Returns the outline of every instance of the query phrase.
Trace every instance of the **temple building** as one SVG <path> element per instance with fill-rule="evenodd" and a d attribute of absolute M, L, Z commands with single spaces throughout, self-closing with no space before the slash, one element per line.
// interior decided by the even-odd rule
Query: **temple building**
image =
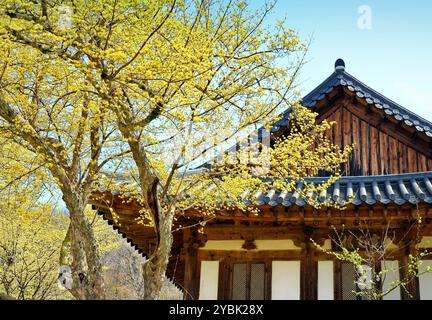
<path fill-rule="evenodd" d="M 354 149 L 343 169 L 343 176 L 320 195 L 319 200 L 351 201 L 344 210 L 332 206 L 317 209 L 309 205 L 295 192 L 276 190 L 256 194 L 256 202 L 260 209 L 259 216 L 240 213 L 227 215 L 222 213 L 206 224 L 202 234 L 194 228 L 186 228 L 174 233 L 174 243 L 166 275 L 183 289 L 185 299 L 234 299 L 243 300 L 266 299 L 291 300 L 351 300 L 360 298 L 352 291 L 357 290 L 355 283 L 356 272 L 350 263 L 340 261 L 316 248 L 309 239 L 329 249 L 334 245 L 330 239 L 331 226 L 343 226 L 353 230 L 364 224 L 371 230 L 390 229 L 394 236 L 390 237 L 392 253 L 377 269 L 392 265 L 392 270 L 385 279 L 384 287 L 406 275 L 409 255 L 418 248 L 432 248 L 432 123 L 399 105 L 366 85 L 345 71 L 345 63 L 338 58 L 333 73 L 311 92 L 302 99 L 302 104 L 318 113 L 317 122 L 327 119 L 337 122 L 329 134 L 333 143 L 342 146 L 354 143 Z M 108 207 L 98 202 L 92 203 L 99 213 L 143 255 L 151 251 L 155 241 L 152 230 L 136 223 L 140 206 L 123 202 L 113 194 L 112 206 L 119 216 L 120 226 L 115 223 Z M 403 291 L 399 286 L 382 299 L 432 299 L 432 274 L 426 273 L 410 282 Z M 271 127 L 271 137 L 283 135 L 287 127 L 289 113 Z M 418 215 L 422 217 L 422 224 L 413 232 Z M 432 258 L 423 262 L 421 269 L 432 264 Z M 314 181 L 325 181 L 325 176 L 309 178 Z"/>

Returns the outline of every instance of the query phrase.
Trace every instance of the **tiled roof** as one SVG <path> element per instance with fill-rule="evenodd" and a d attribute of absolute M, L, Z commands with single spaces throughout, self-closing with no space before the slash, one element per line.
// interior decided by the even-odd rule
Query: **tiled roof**
<path fill-rule="evenodd" d="M 432 171 L 427 172 L 399 174 L 395 175 L 367 176 L 345 176 L 341 178 L 318 196 L 318 201 L 322 203 L 324 202 L 344 204 L 350 199 L 353 205 L 358 206 L 363 204 L 372 205 L 377 203 L 402 205 L 406 203 L 417 204 L 422 202 L 427 203 L 432 203 Z M 302 183 L 298 183 L 296 192 L 290 192 L 275 190 L 271 190 L 267 193 L 259 192 L 255 195 L 256 205 L 263 205 L 268 204 L 272 206 L 281 205 L 288 207 L 296 205 L 303 207 L 306 203 L 305 199 L 299 197 L 299 191 L 302 187 Z M 321 183 L 329 178 L 317 178 L 311 178 L 305 180 L 308 182 Z"/>
<path fill-rule="evenodd" d="M 408 126 L 413 127 L 420 132 L 424 132 L 427 136 L 432 137 L 432 123 L 425 119 L 408 110 L 369 87 L 345 71 L 344 62 L 340 59 L 335 63 L 341 63 L 329 77 L 316 88 L 302 99 L 302 105 L 309 108 L 313 107 L 328 94 L 338 87 L 345 87 L 359 98 L 364 98 L 368 104 L 377 109 L 383 110 L 386 115 L 393 117 L 397 120 L 402 122 Z M 289 116 L 289 112 L 285 112 L 284 116 L 277 122 L 273 125 L 272 132 L 276 132 L 282 127 L 287 125 Z"/>
<path fill-rule="evenodd" d="M 414 204 L 425 203 L 432 203 L 432 171 L 424 172 L 386 175 L 364 176 L 343 176 L 318 195 L 311 195 L 317 197 L 319 202 L 332 204 L 337 203 L 341 205 L 345 204 L 351 199 L 350 204 L 357 206 L 362 205 L 373 205 L 379 203 L 386 205 L 393 203 L 397 205 L 402 205 L 406 203 Z M 273 189 L 267 192 L 257 192 L 254 197 L 254 203 L 247 203 L 258 205 L 269 205 L 273 206 L 282 205 L 286 207 L 295 206 L 303 206 L 308 203 L 300 195 L 304 184 L 298 183 L 295 190 L 291 192 Z M 137 184 L 121 177 L 108 189 L 102 189 L 98 192 L 109 192 L 114 195 L 119 195 L 121 190 L 126 186 L 132 187 Z M 316 185 L 327 181 L 328 177 L 315 177 L 303 179 L 308 183 L 313 183 Z M 205 169 L 201 169 L 188 173 L 193 174 Z M 131 196 L 127 191 L 124 196 Z"/>

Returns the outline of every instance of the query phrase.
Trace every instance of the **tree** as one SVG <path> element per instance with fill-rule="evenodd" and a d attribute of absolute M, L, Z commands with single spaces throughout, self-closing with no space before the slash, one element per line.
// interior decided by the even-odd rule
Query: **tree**
<path fill-rule="evenodd" d="M 112 0 L 108 1 L 5 1 L 0 28 L 5 44 L 2 59 L 6 77 L 1 83 L 0 115 L 17 137 L 49 164 L 52 175 L 57 178 L 72 218 L 71 238 L 75 264 L 74 282 L 78 282 L 84 259 L 76 245 L 82 242 L 89 270 L 84 291 L 75 295 L 81 298 L 102 298 L 101 270 L 94 238 L 83 218 L 83 209 L 98 173 L 107 160 L 102 160 L 101 151 L 106 150 L 108 160 L 122 158 L 114 168 L 137 180 L 135 191 L 125 187 L 122 192 L 132 193 L 142 205 L 142 222 L 153 226 L 157 239 L 156 248 L 144 265 L 145 298 L 154 299 L 159 297 L 172 244 L 172 227 L 175 216 L 190 207 L 201 208 L 204 218 L 222 206 L 230 208 L 235 204 L 245 211 L 252 207 L 244 205 L 258 188 L 278 187 L 293 190 L 304 173 L 314 174 L 324 169 L 335 173 L 329 184 L 338 176 L 340 163 L 346 160 L 349 148 L 342 150 L 328 141 L 324 134 L 331 124 L 314 125 L 315 115 L 296 104 L 296 78 L 305 57 L 307 46 L 300 42 L 294 30 L 285 28 L 282 20 L 272 27 L 264 24 L 275 3 L 270 3 L 257 10 L 252 10 L 245 1 Z M 259 124 L 267 128 L 269 124 L 281 118 L 280 112 L 287 109 L 292 111 L 289 136 L 278 140 L 275 148 L 259 141 L 251 146 L 259 155 L 261 171 L 251 170 L 251 165 L 242 161 L 219 165 L 211 171 L 193 175 L 184 174 L 196 160 L 243 130 Z M 121 136 L 124 143 L 104 148 L 112 132 L 114 137 Z M 42 120 L 50 126 L 38 128 L 42 121 L 33 121 L 48 106 Z M 302 192 L 316 191 L 326 186 L 308 185 Z M 37 70 L 29 78 L 27 70 L 33 70 Z M 11 57 L 20 56 L 18 65 Z M 40 77 L 40 69 L 48 76 Z M 109 186 L 110 180 L 99 182 Z M 272 156 L 265 158 L 271 148 Z M 63 135 L 68 137 L 66 146 Z"/>
<path fill-rule="evenodd" d="M 0 292 L 17 299 L 34 299 L 38 300 L 53 299 L 69 299 L 73 297 L 61 287 L 58 281 L 59 267 L 59 258 L 63 241 L 68 229 L 68 217 L 63 211 L 55 193 L 51 193 L 51 188 L 47 189 L 52 183 L 49 175 L 44 171 L 44 167 L 38 163 L 34 155 L 18 145 L 3 140 L 0 147 Z M 93 229 L 101 254 L 111 251 L 119 245 L 119 236 L 93 211 L 88 208 L 85 213 L 87 221 Z"/>
<path fill-rule="evenodd" d="M 62 217 L 55 215 L 55 206 L 43 200 L 47 195 L 44 191 L 44 181 L 49 182 L 42 168 L 35 158 L 30 153 L 16 145 L 3 140 L 0 147 L 0 283 L 0 291 L 17 299 L 53 299 L 67 296 L 57 287 L 58 257 L 62 239 L 66 232 L 67 225 Z"/>
<path fill-rule="evenodd" d="M 28 188 L 16 187 L 7 194 L 7 199 L 2 193 L 2 205 L 0 209 L 0 291 L 18 299 L 54 299 L 67 297 L 59 288 L 57 284 L 58 266 L 58 253 L 67 227 L 61 217 L 55 216 L 54 209 L 51 205 L 41 203 L 37 201 L 38 194 Z"/>
<path fill-rule="evenodd" d="M 68 217 L 62 210 L 56 195 L 50 187 L 52 183 L 50 176 L 35 155 L 18 145 L 2 139 L 0 146 L 0 291 L 17 299 L 71 299 L 71 295 L 59 286 L 58 277 L 59 272 L 58 263 L 63 240 L 68 230 Z M 102 254 L 116 247 L 119 243 L 119 237 L 96 213 L 90 210 L 86 210 L 86 219 L 93 229 Z"/>
<path fill-rule="evenodd" d="M 85 57 L 76 55 L 67 45 L 69 39 L 64 32 L 61 39 L 61 28 L 51 20 L 51 13 L 56 12 L 58 3 L 43 1 L 1 1 L 0 24 L 0 35 L 2 42 L 0 53 L 0 127 L 3 137 L 29 151 L 35 156 L 34 162 L 46 169 L 61 192 L 70 216 L 70 225 L 64 243 L 65 247 L 70 243 L 71 266 L 73 279 L 72 294 L 79 299 L 100 299 L 104 297 L 101 265 L 98 246 L 91 226 L 85 218 L 85 210 L 93 183 L 102 167 L 116 156 L 111 152 L 104 153 L 102 146 L 115 140 L 101 109 L 101 101 L 90 96 L 84 73 L 91 71 L 80 68 L 80 62 L 84 63 Z"/>
<path fill-rule="evenodd" d="M 68 218 L 50 203 L 38 203 L 35 199 L 36 194 L 29 189 L 20 187 L 13 190 L 6 200 L 3 194 L 0 198 L 4 204 L 0 210 L 0 291 L 17 299 L 31 299 L 35 300 L 58 299 L 68 299 L 72 297 L 61 285 L 58 278 L 59 271 L 58 264 L 62 242 L 68 229 Z M 94 229 L 96 238 L 102 254 L 109 252 L 119 246 L 119 238 L 100 217 L 95 216 L 96 212 L 88 212 L 86 217 Z M 24 197 L 20 195 L 20 201 L 16 201 L 16 196 L 24 193 Z"/>

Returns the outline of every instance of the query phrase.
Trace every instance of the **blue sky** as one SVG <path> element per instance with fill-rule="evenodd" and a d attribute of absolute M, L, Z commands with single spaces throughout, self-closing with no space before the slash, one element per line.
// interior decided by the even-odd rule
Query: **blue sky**
<path fill-rule="evenodd" d="M 313 41 L 308 54 L 308 63 L 303 69 L 300 79 L 302 95 L 306 94 L 333 72 L 336 58 L 343 58 L 346 64 L 346 71 L 374 89 L 396 102 L 432 122 L 432 2 L 427 0 L 417 1 L 394 1 L 386 0 L 374 1 L 332 0 L 326 1 L 300 0 L 279 0 L 271 19 L 286 16 L 288 26 L 297 29 L 303 39 L 313 35 Z M 371 10 L 371 29 L 362 29 L 358 27 L 358 19 L 364 16 L 357 11 L 361 5 L 367 5 Z M 264 3 L 264 0 L 251 0 L 254 6 Z"/>

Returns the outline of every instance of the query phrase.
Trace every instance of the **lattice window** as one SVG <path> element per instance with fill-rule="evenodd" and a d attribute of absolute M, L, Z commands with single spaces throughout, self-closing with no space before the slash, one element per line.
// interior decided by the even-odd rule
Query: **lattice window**
<path fill-rule="evenodd" d="M 267 276 L 265 263 L 234 263 L 232 266 L 232 277 L 231 298 L 234 300 L 264 300 L 266 297 L 266 278 Z"/>
<path fill-rule="evenodd" d="M 254 263 L 256 264 L 251 264 L 251 268 L 250 287 L 250 300 L 264 300 L 265 296 L 265 264 L 263 263 Z"/>
<path fill-rule="evenodd" d="M 359 266 L 357 271 L 353 263 L 347 262 L 340 262 L 339 265 L 340 267 L 336 278 L 338 282 L 338 293 L 337 298 L 343 300 L 369 300 L 372 293 L 373 287 L 372 278 L 373 274 L 372 270 L 369 266 L 365 265 Z M 381 266 L 377 266 L 374 272 L 379 272 Z"/>
<path fill-rule="evenodd" d="M 233 265 L 233 271 L 232 294 L 232 299 L 235 300 L 246 300 L 247 298 L 247 264 L 245 263 L 237 263 Z"/>
<path fill-rule="evenodd" d="M 341 281 L 341 296 L 342 300 L 355 300 L 357 299 L 356 290 L 356 272 L 355 268 L 353 264 L 348 262 L 342 262 L 340 268 L 341 266 L 341 273 L 340 277 Z"/>

